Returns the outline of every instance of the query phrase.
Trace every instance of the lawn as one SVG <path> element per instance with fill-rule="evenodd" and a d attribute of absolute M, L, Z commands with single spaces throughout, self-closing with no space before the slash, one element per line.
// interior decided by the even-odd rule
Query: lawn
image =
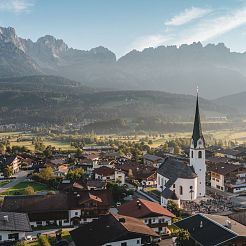
<path fill-rule="evenodd" d="M 36 192 L 47 191 L 51 190 L 47 185 L 36 182 L 30 181 L 31 182 L 25 181 L 24 182 L 20 182 L 20 183 L 16 185 L 11 188 L 10 188 L 5 192 L 1 194 L 4 195 L 20 195 L 24 194 L 25 188 L 29 186 L 33 187 L 34 191 Z"/>
<path fill-rule="evenodd" d="M 3 180 L 5 181 L 0 181 L 0 187 L 2 187 L 7 184 L 11 182 L 10 180 Z"/>

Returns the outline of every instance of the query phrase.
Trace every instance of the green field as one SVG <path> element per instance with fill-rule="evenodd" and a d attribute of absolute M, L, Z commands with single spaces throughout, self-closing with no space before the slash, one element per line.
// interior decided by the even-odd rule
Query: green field
<path fill-rule="evenodd" d="M 10 180 L 3 180 L 5 181 L 0 181 L 0 187 L 2 187 L 7 184 L 11 182 Z"/>
<path fill-rule="evenodd" d="M 80 140 L 85 136 L 77 134 L 72 135 L 64 134 L 57 134 L 59 135 L 49 134 L 40 136 L 30 132 L 6 132 L 4 133 L 0 133 L 0 139 L 7 139 L 10 143 L 11 146 L 23 146 L 27 147 L 30 151 L 34 151 L 35 149 L 32 143 L 32 139 L 36 137 L 41 137 L 42 141 L 45 146 L 49 146 L 50 145 L 55 148 L 62 151 L 75 151 L 75 148 L 70 145 L 69 137 Z M 114 134 L 108 135 L 98 135 L 94 136 L 101 141 L 106 141 L 110 139 L 125 142 L 139 142 L 145 139 L 151 140 L 153 143 L 148 145 L 153 148 L 157 147 L 163 144 L 168 141 L 177 139 L 178 138 L 183 138 L 190 139 L 192 134 L 191 132 L 177 132 L 177 133 L 151 134 L 127 135 L 128 136 Z M 212 131 L 204 131 L 205 139 L 207 135 L 212 136 L 215 140 L 230 141 L 236 141 L 241 144 L 246 142 L 246 129 L 224 129 L 226 130 Z M 66 140 L 60 140 L 64 138 Z"/>
<path fill-rule="evenodd" d="M 20 182 L 20 183 L 16 185 L 11 188 L 10 188 L 5 192 L 1 194 L 4 195 L 13 195 L 20 194 L 18 195 L 24 194 L 25 188 L 29 186 L 33 187 L 34 191 L 37 192 L 45 191 L 49 191 L 50 189 L 47 185 L 36 182 L 30 181 L 31 182 L 25 181 L 24 182 Z"/>

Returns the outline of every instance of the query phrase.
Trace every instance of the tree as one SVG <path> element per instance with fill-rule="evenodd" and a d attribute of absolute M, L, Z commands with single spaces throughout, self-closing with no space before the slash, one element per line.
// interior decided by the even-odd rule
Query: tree
<path fill-rule="evenodd" d="M 0 154 L 5 154 L 6 148 L 6 146 L 2 143 L 0 143 Z"/>
<path fill-rule="evenodd" d="M 172 200 L 168 200 L 167 207 L 167 209 L 173 213 L 177 216 L 180 216 L 180 212 L 181 212 L 180 208 L 179 208 L 177 203 L 176 203 Z"/>
<path fill-rule="evenodd" d="M 129 169 L 128 172 L 128 176 L 131 180 L 133 177 L 133 173 L 132 169 Z"/>
<path fill-rule="evenodd" d="M 189 242 L 190 237 L 190 233 L 186 230 L 182 229 L 178 229 L 175 233 L 177 237 L 176 241 L 176 245 L 183 246 L 190 245 Z"/>
<path fill-rule="evenodd" d="M 10 166 L 6 166 L 3 171 L 4 177 L 5 177 L 9 178 L 13 173 L 13 168 Z"/>
<path fill-rule="evenodd" d="M 24 191 L 25 195 L 34 195 L 35 193 L 35 191 L 33 187 L 31 186 L 27 186 Z"/>
<path fill-rule="evenodd" d="M 51 246 L 50 241 L 49 243 L 48 237 L 44 235 L 40 235 L 38 238 L 38 245 L 41 246 Z"/>
<path fill-rule="evenodd" d="M 174 154 L 178 155 L 179 153 L 180 155 L 180 147 L 177 145 L 175 145 L 174 150 Z"/>
<path fill-rule="evenodd" d="M 40 171 L 39 175 L 42 179 L 47 180 L 48 180 L 52 179 L 55 175 L 53 169 L 50 167 L 48 166 L 44 168 Z"/>
<path fill-rule="evenodd" d="M 114 202 L 122 201 L 123 200 L 125 196 L 127 196 L 128 193 L 126 189 L 122 186 L 120 186 L 116 183 L 108 183 L 107 187 L 108 189 L 112 194 L 112 195 Z"/>
<path fill-rule="evenodd" d="M 85 173 L 84 169 L 80 168 L 76 168 L 78 169 L 70 170 L 69 170 L 66 176 L 67 179 L 74 180 L 78 180 L 82 178 L 85 174 Z"/>
<path fill-rule="evenodd" d="M 163 151 L 166 152 L 168 151 L 168 144 L 166 142 L 163 146 Z"/>
<path fill-rule="evenodd" d="M 26 246 L 29 244 L 25 241 L 19 241 L 15 243 L 14 246 Z"/>

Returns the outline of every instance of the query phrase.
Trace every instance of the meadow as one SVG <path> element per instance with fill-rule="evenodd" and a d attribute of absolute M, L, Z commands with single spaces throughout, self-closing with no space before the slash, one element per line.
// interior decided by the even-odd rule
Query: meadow
<path fill-rule="evenodd" d="M 120 135 L 116 134 L 106 135 L 95 135 L 96 138 L 101 141 L 115 140 L 125 142 L 137 142 L 146 141 L 146 144 L 149 140 L 149 146 L 153 148 L 157 147 L 164 143 L 168 141 L 173 140 L 180 138 L 185 138 L 190 140 L 192 132 L 176 132 L 178 133 L 173 133 L 157 134 L 159 133 L 151 134 L 127 135 Z M 211 137 L 217 141 L 231 141 L 236 142 L 240 144 L 246 143 L 246 129 L 224 129 L 226 130 L 212 131 L 204 131 L 205 139 Z M 35 150 L 35 146 L 32 142 L 33 138 L 40 137 L 40 135 L 30 132 L 2 132 L 0 135 L 0 139 L 8 139 L 10 146 L 24 146 L 33 152 Z M 76 135 L 59 134 L 59 136 L 46 134 L 48 135 L 41 135 L 42 141 L 45 146 L 49 146 L 50 145 L 61 151 L 74 151 L 77 149 L 75 147 L 71 146 L 70 142 L 65 138 L 72 137 L 78 139 L 82 139 L 85 135 L 74 134 Z"/>

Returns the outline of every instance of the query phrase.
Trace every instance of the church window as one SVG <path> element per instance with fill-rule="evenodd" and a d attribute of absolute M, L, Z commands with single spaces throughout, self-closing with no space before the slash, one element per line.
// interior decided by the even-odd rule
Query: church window
<path fill-rule="evenodd" d="M 183 195 L 183 188 L 184 187 L 180 186 L 180 195 Z"/>
<path fill-rule="evenodd" d="M 198 157 L 199 159 L 202 158 L 202 151 L 199 151 L 198 153 Z"/>

